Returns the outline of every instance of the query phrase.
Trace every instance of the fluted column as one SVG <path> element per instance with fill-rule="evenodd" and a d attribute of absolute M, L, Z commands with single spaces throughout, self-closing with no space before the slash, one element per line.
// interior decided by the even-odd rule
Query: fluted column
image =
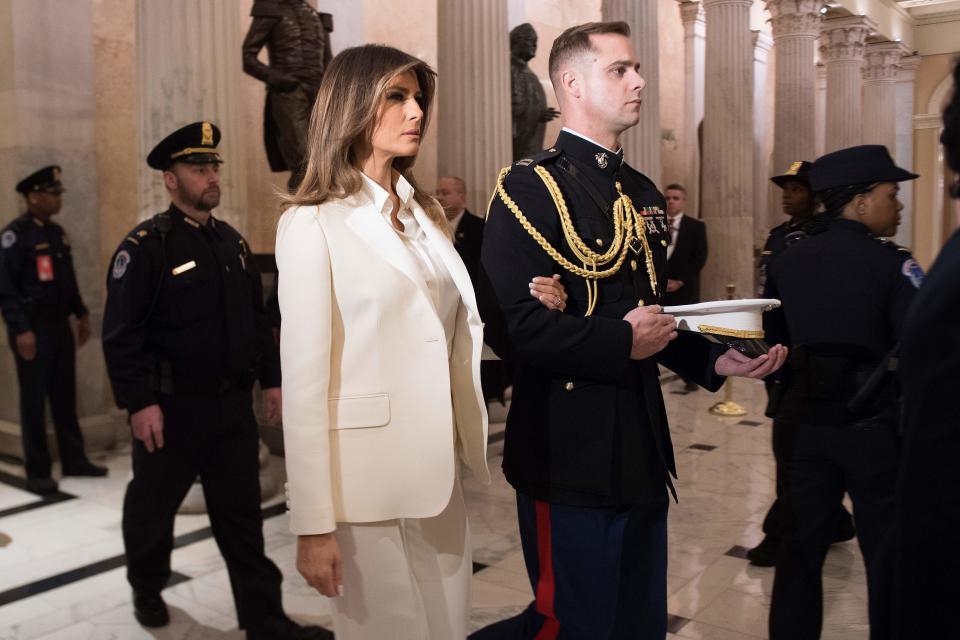
<path fill-rule="evenodd" d="M 484 215 L 499 169 L 511 163 L 511 127 L 509 49 L 506 0 L 486 0 L 482 2 L 467 0 L 443 0 L 438 7 L 439 40 L 438 73 L 441 80 L 438 96 L 439 173 L 463 177 L 467 185 L 467 206 L 477 214 Z"/>
<path fill-rule="evenodd" d="M 913 55 L 900 58 L 896 84 L 895 147 L 891 152 L 898 166 L 913 170 L 914 165 L 913 147 L 914 143 L 913 128 L 915 76 L 921 60 L 920 56 Z M 905 206 L 901 213 L 901 223 L 894 241 L 904 246 L 913 248 L 914 193 L 915 181 L 906 181 L 901 183 L 899 197 Z"/>
<path fill-rule="evenodd" d="M 863 126 L 862 141 L 866 144 L 880 144 L 886 146 L 892 153 L 895 149 L 896 127 L 896 86 L 900 60 L 908 51 L 904 44 L 893 42 L 884 42 L 867 45 L 865 50 L 863 72 Z"/>
<path fill-rule="evenodd" d="M 816 68 L 816 40 L 820 31 L 822 0 L 766 0 L 766 6 L 772 17 L 772 22 L 776 64 L 773 170 L 777 172 L 784 171 L 793 162 L 800 160 L 811 160 L 816 156 L 815 130 Z"/>
<path fill-rule="evenodd" d="M 704 270 L 704 298 L 722 297 L 724 284 L 736 284 L 739 296 L 749 295 L 753 288 L 752 246 L 753 242 L 753 86 L 752 79 L 753 49 L 750 21 L 751 0 L 704 0 L 707 28 L 706 34 L 705 109 L 703 134 L 702 195 L 702 218 L 706 222 L 711 246 L 709 267 Z"/>
<path fill-rule="evenodd" d="M 642 0 L 603 0 L 601 12 L 603 20 L 623 20 L 631 27 L 631 38 L 640 66 L 640 72 L 649 88 L 642 93 L 643 104 L 638 125 L 627 131 L 621 139 L 625 159 L 631 166 L 645 174 L 658 184 L 662 178 L 660 110 L 659 91 L 659 47 L 658 24 L 658 2 Z"/>
<path fill-rule="evenodd" d="M 244 133 L 239 111 L 242 72 L 239 45 L 242 41 L 240 3 L 235 0 L 167 0 L 163 2 L 137 0 L 137 57 L 140 97 L 140 158 L 144 158 L 157 142 L 180 126 L 202 120 L 209 120 L 220 128 L 222 135 L 220 148 L 224 161 L 221 171 L 221 203 L 215 214 L 245 233 L 247 212 L 246 161 L 242 137 Z M 159 172 L 151 170 L 143 163 L 140 175 L 140 214 L 143 219 L 168 207 L 169 199 Z"/>
<path fill-rule="evenodd" d="M 771 157 L 766 144 L 769 125 L 769 116 L 767 106 L 767 74 L 768 54 L 774 42 L 770 36 L 759 30 L 752 31 L 754 56 L 753 63 L 754 103 L 753 101 L 754 128 L 754 247 L 762 247 L 769 228 L 767 209 L 767 203 L 770 191 L 770 182 L 764 178 L 770 175 L 770 163 Z"/>
<path fill-rule="evenodd" d="M 877 27 L 867 16 L 852 16 L 823 20 L 821 53 L 827 69 L 827 94 L 825 148 L 827 152 L 859 144 L 862 140 L 862 120 L 861 71 L 866 37 Z"/>
<path fill-rule="evenodd" d="M 826 91 L 827 79 L 826 66 L 821 63 L 816 64 L 816 114 L 815 137 L 815 151 L 814 156 L 818 157 L 824 154 L 826 125 Z"/>
<path fill-rule="evenodd" d="M 685 181 L 684 185 L 687 190 L 687 213 L 695 217 L 699 216 L 700 206 L 700 194 L 701 148 L 699 130 L 704 114 L 704 76 L 706 23 L 702 2 L 685 1 L 678 4 L 684 29 L 684 76 L 685 80 L 683 145 L 684 153 Z"/>

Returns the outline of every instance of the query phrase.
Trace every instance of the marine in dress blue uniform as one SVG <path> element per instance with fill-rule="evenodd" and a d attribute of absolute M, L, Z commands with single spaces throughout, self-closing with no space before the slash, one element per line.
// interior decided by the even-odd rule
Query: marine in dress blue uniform
<path fill-rule="evenodd" d="M 523 614 L 476 633 L 475 638 L 664 638 L 666 631 L 666 515 L 676 469 L 658 376 L 658 363 L 714 391 L 724 380 L 713 372 L 716 359 L 726 350 L 684 331 L 654 358 L 631 360 L 632 327 L 621 318 L 638 305 L 657 304 L 664 292 L 667 236 L 664 198 L 652 181 L 623 162 L 622 151 L 609 150 L 565 129 L 551 149 L 516 163 L 502 177 L 490 205 L 482 250 L 482 265 L 503 316 L 499 320 L 486 315 L 486 342 L 517 365 L 512 404 L 507 420 L 503 467 L 508 482 L 516 489 L 521 537 L 527 568 L 536 599 Z M 548 309 L 530 296 L 527 282 L 542 273 L 558 273 L 569 297 L 563 313 Z M 589 272 L 607 272 L 606 277 L 592 278 Z M 639 231 L 632 237 L 626 232 L 631 225 Z M 584 269 L 584 255 L 595 264 Z"/>
<path fill-rule="evenodd" d="M 846 490 L 853 501 L 859 543 L 866 567 L 872 638 L 885 638 L 889 632 L 889 593 L 892 572 L 891 541 L 895 487 L 899 455 L 897 393 L 891 383 L 857 412 L 849 409 L 850 400 L 900 339 L 907 311 L 922 281 L 922 271 L 909 253 L 858 219 L 867 209 L 849 210 L 854 198 L 893 183 L 918 177 L 896 166 L 883 146 L 867 145 L 832 152 L 815 161 L 809 178 L 826 211 L 822 223 L 791 245 L 770 265 L 768 293 L 782 301 L 782 308 L 768 315 L 767 332 L 773 339 L 791 345 L 790 372 L 775 419 L 785 444 L 781 459 L 785 482 L 783 536 L 775 577 L 770 618 L 770 640 L 819 638 L 822 622 L 822 564 L 836 531 L 836 507 Z M 891 203 L 894 213 L 903 205 Z"/>
<path fill-rule="evenodd" d="M 201 479 L 213 533 L 227 566 L 239 621 L 251 640 L 320 638 L 320 628 L 300 627 L 286 617 L 281 606 L 281 572 L 264 554 L 259 478 L 259 435 L 252 407 L 252 385 L 257 379 L 265 390 L 280 386 L 279 354 L 264 303 L 260 276 L 245 238 L 228 224 L 210 214 L 203 225 L 175 205 L 131 230 L 115 252 L 108 272 L 103 347 L 117 405 L 131 415 L 157 404 L 163 413 L 163 447 L 150 452 L 140 439 L 133 440 L 133 475 L 125 495 L 122 524 L 129 582 L 134 590 L 135 613 L 143 626 L 163 626 L 170 620 L 160 594 L 169 580 L 175 514 L 196 477 Z M 209 122 L 198 122 L 175 131 L 156 146 L 148 157 L 149 167 L 166 172 L 176 163 L 203 165 L 222 163 L 217 148 L 221 132 Z"/>
<path fill-rule="evenodd" d="M 19 388 L 22 438 L 28 489 L 41 493 L 57 492 L 57 484 L 51 477 L 51 457 L 47 445 L 45 406 L 49 400 L 64 475 L 106 476 L 106 469 L 92 464 L 87 458 L 76 412 L 76 346 L 69 316 L 76 316 L 81 334 L 89 333 L 89 317 L 77 283 L 68 236 L 61 226 L 51 221 L 49 217 L 59 211 L 63 189 L 60 166 L 47 166 L 17 183 L 16 189 L 28 202 L 28 211 L 14 220 L 0 232 L 0 308 L 7 326 L 9 342 L 15 357 Z M 17 345 L 18 336 L 34 337 L 36 355 L 24 357 Z"/>

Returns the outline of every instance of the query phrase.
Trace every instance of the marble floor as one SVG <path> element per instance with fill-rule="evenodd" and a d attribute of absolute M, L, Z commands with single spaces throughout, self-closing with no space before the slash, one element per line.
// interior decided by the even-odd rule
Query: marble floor
<path fill-rule="evenodd" d="M 163 593 L 173 613 L 171 625 L 161 630 L 146 631 L 135 623 L 124 574 L 120 528 L 122 496 L 129 473 L 128 451 L 117 451 L 97 459 L 111 468 L 108 479 L 67 479 L 61 483 L 61 494 L 45 501 L 22 489 L 22 468 L 0 462 L 0 640 L 240 639 L 226 571 L 203 515 L 181 515 L 176 522 L 177 547 L 173 555 L 174 583 Z M 737 380 L 734 398 L 749 411 L 744 418 L 717 418 L 706 411 L 720 396 L 702 391 L 685 393 L 681 382 L 667 378 L 663 384 L 679 467 L 679 504 L 671 506 L 669 524 L 669 639 L 742 640 L 765 637 L 774 569 L 751 567 L 742 553 L 761 539 L 760 525 L 773 493 L 774 466 L 770 446 L 770 422 L 761 416 L 765 395 L 761 384 Z M 532 599 L 520 552 L 513 493 L 499 472 L 503 424 L 491 424 L 490 467 L 496 470 L 491 487 L 464 480 L 473 537 L 475 569 L 472 594 L 472 625 L 476 628 L 518 612 Z M 854 541 L 833 546 L 824 568 L 825 606 L 824 639 L 868 639 L 864 569 L 857 545 Z M 289 532 L 279 497 L 265 503 L 264 529 L 268 554 L 284 572 L 283 595 L 286 611 L 300 622 L 330 626 L 328 602 L 309 588 L 295 570 L 295 539 Z M 272 459 L 271 470 L 281 480 L 282 460 Z M 493 418 L 502 420 L 502 411 L 492 411 Z"/>

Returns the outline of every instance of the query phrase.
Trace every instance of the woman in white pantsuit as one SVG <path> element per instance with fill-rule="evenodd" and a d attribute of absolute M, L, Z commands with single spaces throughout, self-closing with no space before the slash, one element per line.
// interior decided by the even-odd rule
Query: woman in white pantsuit
<path fill-rule="evenodd" d="M 482 326 L 469 276 L 453 246 L 440 205 L 418 187 L 408 171 L 417 156 L 434 92 L 434 73 L 424 62 L 388 46 L 369 45 L 345 50 L 327 68 L 313 112 L 305 177 L 279 224 L 276 251 L 279 274 L 284 430 L 291 528 L 298 536 L 298 569 L 310 584 L 333 599 L 337 640 L 387 638 L 447 640 L 466 637 L 472 567 L 470 540 L 459 477 L 461 461 L 483 482 L 490 481 L 486 461 L 487 418 L 479 378 Z M 544 284 L 533 292 L 548 305 L 562 307 L 566 297 L 559 285 Z"/>

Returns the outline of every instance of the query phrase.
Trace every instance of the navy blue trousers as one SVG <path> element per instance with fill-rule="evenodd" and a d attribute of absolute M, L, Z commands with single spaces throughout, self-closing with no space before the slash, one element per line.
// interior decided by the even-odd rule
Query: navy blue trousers
<path fill-rule="evenodd" d="M 595 640 L 609 638 L 637 640 L 662 640 L 666 637 L 667 509 L 667 498 L 657 505 L 616 508 L 588 508 L 546 503 L 517 493 L 518 517 L 525 562 L 536 600 L 518 616 L 493 624 L 471 635 L 471 640 Z"/>

